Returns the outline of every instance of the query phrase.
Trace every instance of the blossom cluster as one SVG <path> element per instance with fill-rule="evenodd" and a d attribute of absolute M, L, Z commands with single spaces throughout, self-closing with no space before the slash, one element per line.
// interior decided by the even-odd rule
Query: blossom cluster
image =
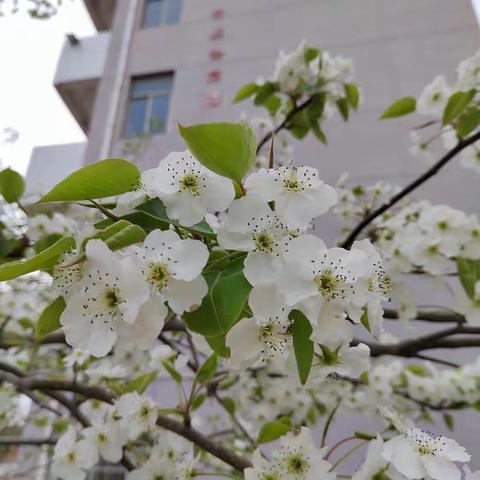
<path fill-rule="evenodd" d="M 324 50 L 310 58 L 308 45 L 304 40 L 296 49 L 290 52 L 281 51 L 275 63 L 275 69 L 273 74 L 272 81 L 277 82 L 281 92 L 289 95 L 293 95 L 323 86 L 322 90 L 328 93 L 333 99 L 338 98 L 343 95 L 343 84 L 352 81 L 354 72 L 352 60 L 339 56 L 333 56 Z"/>
<path fill-rule="evenodd" d="M 469 97 L 463 108 L 470 114 L 474 114 L 477 107 L 478 99 L 477 89 L 480 85 L 480 80 L 478 72 L 480 68 L 480 51 L 471 57 L 461 61 L 457 68 L 455 81 L 450 85 L 445 75 L 439 75 L 429 84 L 424 87 L 416 102 L 416 112 L 421 115 L 427 116 L 431 118 L 442 119 L 446 107 L 450 99 L 456 92 L 463 93 Z M 438 134 L 433 135 L 429 138 L 416 129 L 411 131 L 410 136 L 412 143 L 410 151 L 413 155 L 429 161 L 433 160 L 432 146 Z M 477 141 L 462 151 L 460 155 L 460 163 L 463 167 L 480 173 L 480 142 Z M 457 124 L 447 124 L 440 130 L 444 148 L 450 150 L 459 142 Z M 470 109 L 465 108 L 470 104 Z M 470 91 L 474 93 L 470 97 Z"/>
<path fill-rule="evenodd" d="M 150 398 L 134 393 L 127 393 L 118 398 L 113 406 L 107 406 L 95 415 L 95 425 L 82 429 L 79 436 L 74 427 L 70 426 L 58 441 L 55 447 L 52 468 L 53 474 L 60 478 L 83 480 L 87 472 L 101 459 L 115 463 L 122 459 L 123 449 L 127 444 L 132 445 L 140 436 L 150 434 L 150 443 L 146 442 L 150 455 L 146 454 L 144 446 L 142 454 L 145 458 L 140 467 L 131 471 L 128 475 L 128 480 L 142 480 L 163 475 L 174 480 L 187 480 L 196 462 L 191 444 L 172 434 L 164 433 L 158 435 L 155 426 L 157 416 L 155 404 Z"/>

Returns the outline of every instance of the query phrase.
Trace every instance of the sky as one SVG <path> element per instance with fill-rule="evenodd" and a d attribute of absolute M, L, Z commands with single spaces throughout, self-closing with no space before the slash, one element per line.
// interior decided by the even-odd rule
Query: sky
<path fill-rule="evenodd" d="M 0 158 L 2 167 L 10 166 L 20 172 L 25 173 L 33 146 L 82 141 L 85 137 L 52 85 L 56 66 L 66 33 L 74 33 L 81 37 L 95 34 L 95 30 L 81 0 L 65 0 L 57 15 L 48 20 L 32 20 L 24 10 L 13 15 L 8 13 L 8 6 L 1 9 L 7 14 L 0 18 L 0 135 L 5 127 L 12 127 L 19 132 L 18 142 L 0 145 Z M 20 0 L 20 4 L 25 4 L 27 0 Z"/>
<path fill-rule="evenodd" d="M 18 142 L 0 145 L 0 159 L 2 167 L 10 166 L 22 173 L 26 171 L 32 148 L 37 145 L 77 142 L 86 138 L 63 103 L 52 84 L 56 65 L 65 37 L 65 33 L 73 33 L 81 37 L 95 34 L 95 30 L 81 0 L 64 0 L 58 14 L 46 21 L 32 20 L 24 10 L 13 15 L 8 14 L 0 18 L 0 134 L 5 127 L 12 127 L 19 132 Z M 478 17 L 480 18 L 480 0 L 472 0 Z M 27 0 L 20 0 L 20 4 L 25 4 Z M 8 0 L 4 9 L 8 11 Z"/>

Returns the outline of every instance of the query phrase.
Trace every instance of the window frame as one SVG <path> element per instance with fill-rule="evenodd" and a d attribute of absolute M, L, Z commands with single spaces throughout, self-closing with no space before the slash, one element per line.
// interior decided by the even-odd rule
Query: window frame
<path fill-rule="evenodd" d="M 169 71 L 158 73 L 131 77 L 130 81 L 125 114 L 125 119 L 123 131 L 123 137 L 127 139 L 135 138 L 142 135 L 159 135 L 167 133 L 168 127 L 168 120 L 170 109 L 170 103 L 172 94 L 174 87 L 175 75 L 174 71 Z M 138 100 L 146 100 L 145 115 L 143 121 L 142 132 L 134 135 L 129 134 L 130 110 L 132 102 Z M 166 116 L 163 128 L 160 130 L 151 130 L 152 115 L 154 99 L 159 97 L 166 97 L 168 101 L 167 106 Z M 162 88 L 149 90 L 135 94 L 133 91 L 136 80 L 139 81 L 165 77 L 170 77 L 170 88 Z"/>
<path fill-rule="evenodd" d="M 156 28 L 175 25 L 180 23 L 183 4 L 183 0 L 144 0 L 140 20 L 140 29 L 147 29 Z M 161 12 L 160 19 L 159 23 L 152 25 L 146 25 L 148 6 L 149 2 L 153 3 L 154 2 L 163 3 L 163 7 Z M 178 17 L 175 22 L 169 23 L 166 22 L 167 13 L 170 6 L 169 2 L 178 2 Z"/>

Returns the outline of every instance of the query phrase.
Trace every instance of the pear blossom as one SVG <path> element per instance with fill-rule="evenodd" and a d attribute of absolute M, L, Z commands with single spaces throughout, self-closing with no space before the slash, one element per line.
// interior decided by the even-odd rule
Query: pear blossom
<path fill-rule="evenodd" d="M 424 88 L 417 101 L 416 111 L 422 115 L 428 115 L 441 116 L 448 100 L 453 90 L 448 85 L 445 76 L 439 75 L 428 85 Z"/>
<path fill-rule="evenodd" d="M 411 145 L 409 150 L 412 156 L 419 158 L 428 162 L 432 161 L 434 157 L 432 152 L 429 148 L 429 142 L 424 139 L 417 131 L 411 131 L 409 135 L 411 141 Z"/>
<path fill-rule="evenodd" d="M 305 52 L 307 48 L 307 44 L 304 40 L 294 51 L 286 53 L 282 50 L 280 52 L 275 64 L 275 70 L 273 76 L 273 81 L 278 82 L 280 90 L 285 93 L 290 93 L 296 91 L 300 83 L 300 82 L 309 83 L 311 74 L 305 59 Z"/>
<path fill-rule="evenodd" d="M 311 432 L 308 428 L 302 427 L 298 435 L 287 434 L 281 438 L 281 444 L 280 448 L 274 451 L 270 462 L 265 461 L 257 452 L 253 459 L 253 467 L 245 469 L 245 480 L 262 480 L 266 479 L 281 480 L 315 480 L 320 478 L 323 480 L 334 480 L 336 477 L 335 473 L 330 472 L 331 464 L 323 459 L 323 456 L 326 452 L 326 448 L 318 449 L 314 445 Z"/>
<path fill-rule="evenodd" d="M 152 196 L 159 197 L 165 204 L 169 218 L 179 221 L 182 225 L 191 226 L 201 221 L 207 212 L 213 213 L 226 210 L 235 196 L 233 184 L 231 180 L 216 174 L 207 169 L 196 160 L 189 151 L 183 152 L 173 152 L 161 161 L 156 170 L 152 171 L 150 176 L 141 180 Z"/>
<path fill-rule="evenodd" d="M 143 304 L 133 325 L 124 322 L 119 324 L 118 329 L 116 347 L 119 350 L 126 350 L 133 349 L 145 351 L 151 348 L 163 329 L 166 317 L 168 313 L 168 309 L 160 298 L 151 297 L 147 302 Z"/>
<path fill-rule="evenodd" d="M 274 201 L 276 212 L 280 218 L 289 228 L 300 229 L 305 229 L 313 219 L 325 213 L 337 203 L 337 194 L 334 188 L 326 184 L 320 179 L 318 170 L 305 166 L 280 167 L 276 169 L 262 169 L 248 176 L 245 181 L 245 185 L 248 196 L 252 196 L 266 202 Z"/>
<path fill-rule="evenodd" d="M 457 77 L 456 88 L 462 91 L 468 91 L 474 88 L 477 88 L 480 83 L 480 51 L 473 56 L 461 61 L 457 69 Z"/>
<path fill-rule="evenodd" d="M 244 262 L 244 275 L 252 285 L 267 284 L 274 281 L 282 264 L 282 256 L 288 250 L 288 246 L 293 237 L 291 233 L 267 204 L 248 197 L 244 197 L 233 201 L 229 209 L 225 226 L 218 229 L 218 241 L 220 246 L 228 250 L 247 251 L 248 254 Z"/>
<path fill-rule="evenodd" d="M 385 443 L 382 455 L 384 459 L 391 463 L 393 467 L 407 478 L 413 480 L 422 479 L 428 476 L 434 480 L 460 480 L 462 476 L 461 471 L 454 462 L 468 462 L 471 457 L 455 440 L 440 436 L 433 436 L 415 427 L 409 427 L 396 436 Z"/>
<path fill-rule="evenodd" d="M 82 435 L 85 440 L 87 448 L 91 449 L 90 456 L 95 459 L 95 463 L 99 462 L 100 457 L 107 461 L 115 463 L 120 461 L 123 455 L 123 449 L 124 439 L 117 435 L 116 429 L 110 429 L 108 424 L 97 424 L 97 425 L 87 428 L 82 431 Z"/>
<path fill-rule="evenodd" d="M 473 326 L 480 326 L 480 280 L 475 283 L 474 290 L 474 297 L 470 298 L 463 290 L 459 290 L 456 295 L 456 301 L 455 310 L 460 313 L 464 315 L 467 322 Z"/>
<path fill-rule="evenodd" d="M 86 246 L 87 265 L 84 286 L 67 299 L 67 305 L 60 317 L 67 343 L 75 347 L 87 350 L 96 357 L 102 357 L 110 351 L 116 340 L 119 325 L 122 321 L 130 324 L 135 322 L 140 308 L 149 298 L 148 286 L 132 259 L 128 257 L 120 259 L 100 240 L 90 240 Z"/>
<path fill-rule="evenodd" d="M 279 287 L 285 296 L 286 305 L 293 306 L 299 302 L 305 301 L 309 302 L 310 315 L 318 314 L 322 305 L 326 303 L 332 303 L 348 309 L 350 315 L 355 321 L 359 321 L 362 314 L 361 308 L 365 300 L 364 296 L 357 292 L 354 284 L 360 277 L 369 273 L 370 269 L 367 255 L 361 250 L 355 249 L 347 250 L 335 247 L 328 249 L 322 240 L 312 235 L 303 235 L 293 240 L 285 257 L 285 264 L 280 273 L 279 282 Z"/>
<path fill-rule="evenodd" d="M 338 350 L 333 352 L 322 345 L 317 346 L 316 360 L 312 364 L 311 381 L 316 382 L 324 379 L 331 374 L 336 374 L 344 377 L 353 378 L 358 378 L 363 372 L 367 371 L 370 365 L 370 348 L 366 345 L 361 343 L 353 347 L 343 344 Z"/>
<path fill-rule="evenodd" d="M 386 470 L 388 462 L 382 457 L 382 453 L 384 446 L 383 438 L 378 434 L 375 439 L 369 442 L 366 458 L 360 469 L 352 476 L 351 480 L 370 480 L 375 477 L 378 473 Z"/>
<path fill-rule="evenodd" d="M 368 326 L 373 335 L 378 336 L 383 332 L 383 313 L 382 302 L 387 301 L 389 297 L 392 287 L 392 280 L 383 267 L 381 257 L 378 251 L 368 239 L 359 241 L 355 241 L 351 247 L 357 249 L 364 251 L 367 255 L 370 263 L 372 267 L 370 275 L 363 277 L 359 280 L 359 286 L 364 289 L 365 294 L 367 298 L 367 302 Z"/>
<path fill-rule="evenodd" d="M 70 425 L 66 432 L 60 438 L 56 444 L 54 449 L 52 469 L 52 474 L 58 478 L 69 480 L 82 480 L 86 478 L 85 470 L 89 469 L 95 464 L 96 460 L 94 453 L 85 440 L 77 441 L 75 429 Z"/>
<path fill-rule="evenodd" d="M 154 428 L 156 423 L 157 415 L 155 404 L 151 399 L 136 392 L 128 393 L 123 395 L 116 400 L 115 405 L 122 419 L 122 423 L 128 428 L 128 438 L 132 440 L 136 439 L 141 433 L 146 432 Z"/>
<path fill-rule="evenodd" d="M 152 294 L 168 304 L 174 312 L 181 314 L 200 304 L 208 289 L 206 282 L 201 273 L 208 260 L 208 249 L 203 243 L 197 240 L 187 239 L 183 240 L 174 232 L 170 230 L 163 231 L 154 229 L 146 238 L 142 247 L 135 247 L 134 254 L 135 260 L 142 272 Z"/>
<path fill-rule="evenodd" d="M 242 369 L 259 364 L 262 364 L 269 360 L 287 356 L 291 346 L 291 338 L 289 331 L 288 309 L 283 306 L 281 296 L 274 286 L 259 286 L 252 289 L 249 299 L 249 304 L 253 313 L 252 318 L 243 318 L 227 333 L 226 344 L 230 349 L 230 368 L 235 369 Z"/>
<path fill-rule="evenodd" d="M 466 169 L 470 169 L 480 174 L 480 145 L 474 145 L 467 148 L 462 151 L 460 161 L 459 163 Z"/>

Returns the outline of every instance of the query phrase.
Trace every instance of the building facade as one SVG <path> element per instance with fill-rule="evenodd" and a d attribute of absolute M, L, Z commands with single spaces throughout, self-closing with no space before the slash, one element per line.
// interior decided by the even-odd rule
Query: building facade
<path fill-rule="evenodd" d="M 34 150 L 27 176 L 30 191 L 46 190 L 71 172 L 86 164 L 111 156 L 122 155 L 144 135 L 146 139 L 135 158 L 142 168 L 154 167 L 168 152 L 185 148 L 177 130 L 177 123 L 190 124 L 212 121 L 235 121 L 243 112 L 259 114 L 248 102 L 234 105 L 231 101 L 239 87 L 260 77 L 271 75 L 279 48 L 293 49 L 305 38 L 310 45 L 354 59 L 357 82 L 364 96 L 364 103 L 347 124 L 335 119 L 325 128 L 330 143 L 325 147 L 312 137 L 295 146 L 296 161 L 318 167 L 325 182 L 333 183 L 347 170 L 352 181 L 365 184 L 380 179 L 403 185 L 423 171 L 427 166 L 409 154 L 408 129 L 416 124 L 412 118 L 379 122 L 378 116 L 394 99 L 408 95 L 416 96 L 437 74 L 445 73 L 452 79 L 458 63 L 480 47 L 478 24 L 469 0 L 83 0 L 99 33 L 92 37 L 66 40 L 54 79 L 56 89 L 89 139 L 84 143 L 39 147 Z M 427 198 L 436 203 L 446 203 L 471 213 L 478 211 L 478 178 L 453 163 L 418 191 L 418 197 Z M 471 428 L 466 411 L 458 436 L 478 459 L 478 428 Z M 333 220 L 327 218 L 322 225 L 322 237 L 333 238 Z M 351 431 L 351 421 L 362 430 L 356 419 L 345 419 L 345 432 Z"/>

